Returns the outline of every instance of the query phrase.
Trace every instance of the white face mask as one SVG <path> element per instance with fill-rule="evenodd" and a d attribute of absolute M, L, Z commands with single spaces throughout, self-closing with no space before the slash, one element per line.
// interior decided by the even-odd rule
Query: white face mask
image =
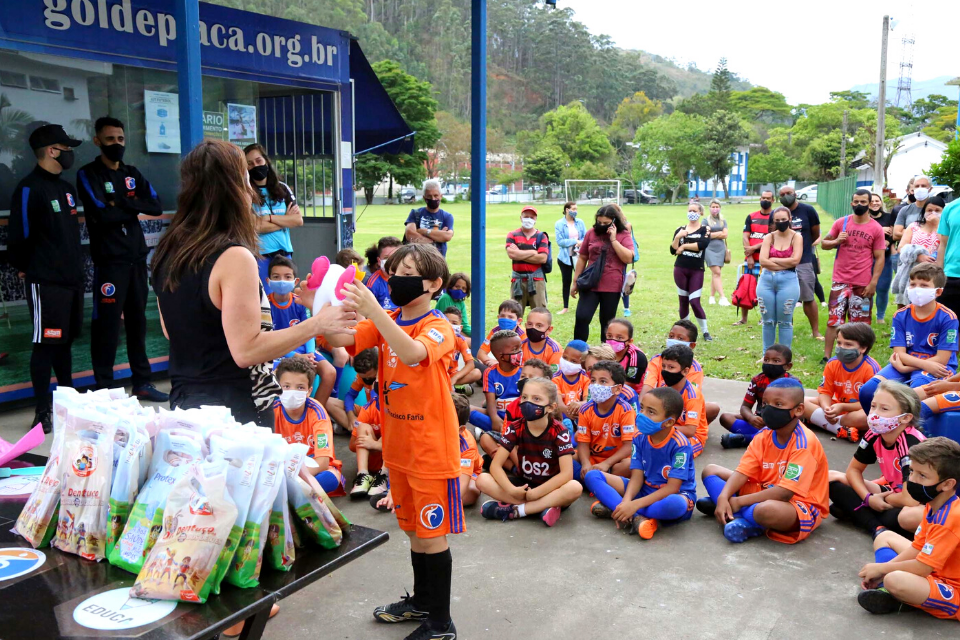
<path fill-rule="evenodd" d="M 930 189 L 923 187 L 918 187 L 914 189 L 914 195 L 917 201 L 923 201 L 927 199 L 929 195 Z"/>
<path fill-rule="evenodd" d="M 521 218 L 521 225 L 523 229 L 528 230 L 533 229 L 536 225 L 536 219 L 527 217 Z"/>
<path fill-rule="evenodd" d="M 937 296 L 936 289 L 915 287 L 909 287 L 907 290 L 907 295 L 910 302 L 915 306 L 922 307 L 936 299 Z"/>
<path fill-rule="evenodd" d="M 380 259 L 379 262 L 379 267 L 381 271 L 386 272 L 385 265 L 387 260 L 385 259 Z"/>
<path fill-rule="evenodd" d="M 280 396 L 280 400 L 283 407 L 289 410 L 298 409 L 304 405 L 307 397 L 307 391 L 303 391 L 290 389 L 291 390 L 283 390 Z"/>
<path fill-rule="evenodd" d="M 460 325 L 452 325 L 452 328 L 454 332 L 457 336 L 461 335 L 462 330 L 462 326 Z"/>
<path fill-rule="evenodd" d="M 562 357 L 559 362 L 559 368 L 562 373 L 567 376 L 577 375 L 582 370 L 582 365 L 574 363 Z"/>

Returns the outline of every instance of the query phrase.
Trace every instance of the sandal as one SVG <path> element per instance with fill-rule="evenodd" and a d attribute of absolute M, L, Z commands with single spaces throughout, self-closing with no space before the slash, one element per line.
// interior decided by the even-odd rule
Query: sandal
<path fill-rule="evenodd" d="M 739 320 L 735 322 L 730 326 L 743 326 L 747 324 L 747 323 L 742 320 Z"/>

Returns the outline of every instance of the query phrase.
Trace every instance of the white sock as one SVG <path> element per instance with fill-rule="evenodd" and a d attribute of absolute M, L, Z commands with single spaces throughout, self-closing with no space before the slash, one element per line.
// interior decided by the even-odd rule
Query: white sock
<path fill-rule="evenodd" d="M 702 319 L 698 318 L 696 320 L 698 325 L 699 325 L 702 333 L 708 333 L 707 323 L 707 319 L 705 318 Z"/>
<path fill-rule="evenodd" d="M 519 504 L 521 505 L 516 505 L 515 509 L 516 509 L 517 516 L 521 518 L 526 516 L 525 505 L 523 504 Z"/>
<path fill-rule="evenodd" d="M 359 477 L 360 476 L 370 475 L 368 470 L 359 470 L 359 468 L 357 473 Z"/>
<path fill-rule="evenodd" d="M 835 435 L 836 435 L 839 428 L 839 422 L 836 424 L 832 424 L 828 421 L 822 408 L 817 408 L 810 417 L 810 422 L 819 427 Z"/>

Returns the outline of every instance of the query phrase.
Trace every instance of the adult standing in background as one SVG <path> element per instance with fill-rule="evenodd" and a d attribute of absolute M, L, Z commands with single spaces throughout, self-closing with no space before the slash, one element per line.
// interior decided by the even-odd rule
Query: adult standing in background
<path fill-rule="evenodd" d="M 411 211 L 406 220 L 404 238 L 409 243 L 432 243 L 445 258 L 448 244 L 452 239 L 454 234 L 454 216 L 441 208 L 442 199 L 439 182 L 433 179 L 425 181 L 423 189 L 423 198 L 426 206 Z"/>
<path fill-rule="evenodd" d="M 708 331 L 706 315 L 702 307 L 701 300 L 704 272 L 704 253 L 711 240 L 709 228 L 702 222 L 703 208 L 697 201 L 688 202 L 687 225 L 676 229 L 670 248 L 671 254 L 676 256 L 674 268 L 674 278 L 679 299 L 679 319 L 687 319 L 691 307 L 706 341 L 713 341 Z"/>
<path fill-rule="evenodd" d="M 609 204 L 600 208 L 595 215 L 594 225 L 586 231 L 578 256 L 570 293 L 573 298 L 579 297 L 575 317 L 574 340 L 588 341 L 591 321 L 599 308 L 600 330 L 600 340 L 605 340 L 607 325 L 616 315 L 622 293 L 626 265 L 632 261 L 634 253 L 633 243 L 622 211 L 617 204 Z M 596 285 L 587 290 L 581 290 L 577 281 L 588 266 L 597 264 L 602 258 L 603 266 Z"/>
<path fill-rule="evenodd" d="M 940 244 L 937 256 L 937 264 L 943 268 L 947 277 L 947 283 L 938 301 L 960 316 L 960 198 L 946 205 L 941 215 L 938 230 Z"/>
<path fill-rule="evenodd" d="M 893 273 L 893 263 L 891 259 L 891 249 L 893 242 L 893 224 L 894 218 L 893 214 L 885 211 L 883 199 L 880 194 L 872 193 L 869 206 L 871 218 L 879 224 L 884 232 L 884 241 L 885 245 L 883 270 L 880 275 L 875 296 L 878 322 L 884 324 L 886 309 L 889 302 L 889 296 Z"/>
<path fill-rule="evenodd" d="M 803 305 L 804 312 L 810 324 L 813 338 L 820 340 L 824 339 L 819 330 L 819 310 L 815 301 L 817 277 L 814 267 L 814 243 L 820 239 L 820 219 L 814 207 L 798 201 L 794 187 L 789 185 L 779 188 L 779 198 L 781 205 L 791 210 L 791 228 L 801 234 L 803 242 L 803 254 L 796 270 L 800 287 L 800 300 Z"/>
<path fill-rule="evenodd" d="M 545 307 L 547 298 L 545 274 L 542 268 L 549 258 L 549 242 L 547 236 L 536 228 L 538 214 L 535 207 L 527 205 L 522 208 L 520 215 L 521 227 L 509 233 L 506 239 L 506 252 L 512 263 L 511 286 L 511 297 L 519 303 L 524 310 L 527 306 L 532 308 Z"/>
<path fill-rule="evenodd" d="M 52 367 L 60 386 L 73 387 L 71 343 L 81 334 L 85 270 L 82 256 L 76 192 L 70 184 L 61 178 L 61 173 L 74 165 L 74 149 L 81 141 L 69 138 L 61 125 L 47 124 L 38 127 L 29 135 L 29 143 L 37 159 L 37 167 L 17 185 L 11 199 L 7 244 L 9 263 L 17 269 L 27 288 L 29 310 L 33 321 L 32 350 L 30 369 L 36 412 L 32 427 L 40 422 L 46 434 L 52 430 L 51 400 L 49 390 Z"/>
<path fill-rule="evenodd" d="M 914 222 L 920 220 L 923 208 L 930 195 L 931 183 L 928 177 L 922 175 L 914 178 L 912 194 L 907 195 L 910 203 L 901 208 L 897 213 L 894 225 L 893 234 L 894 241 L 899 241 L 903 235 L 904 231 L 908 227 Z"/>
<path fill-rule="evenodd" d="M 711 293 L 709 299 L 709 304 L 715 304 L 715 294 L 719 294 L 719 306 L 731 306 L 724 294 L 722 280 L 722 269 L 724 265 L 727 248 L 726 241 L 728 234 L 727 222 L 721 212 L 721 203 L 717 200 L 712 200 L 710 204 L 710 214 L 705 218 L 705 222 L 709 229 L 711 240 L 705 251 L 705 265 L 711 270 Z"/>
<path fill-rule="evenodd" d="M 761 241 L 758 260 L 763 269 L 757 285 L 758 304 L 762 317 L 762 335 L 763 353 L 777 342 L 791 348 L 794 330 L 793 316 L 800 290 L 796 269 L 802 256 L 802 235 L 790 229 L 791 213 L 788 208 L 780 206 L 772 214 L 772 232 L 767 234 Z"/>
<path fill-rule="evenodd" d="M 255 143 L 244 148 L 250 182 L 256 192 L 253 202 L 254 213 L 257 217 L 255 222 L 260 244 L 258 266 L 259 275 L 266 292 L 270 294 L 268 267 L 270 260 L 278 254 L 292 259 L 293 249 L 290 237 L 290 228 L 303 226 L 303 219 L 294 194 L 287 184 L 281 182 L 263 146 Z"/>
<path fill-rule="evenodd" d="M 770 218 L 774 195 L 771 190 L 764 190 L 760 196 L 760 210 L 752 213 L 746 217 L 742 235 L 742 240 L 744 251 L 746 272 L 756 277 L 760 276 L 759 253 L 764 238 L 770 231 Z M 732 326 L 747 325 L 749 309 L 741 307 L 741 318 Z"/>
<path fill-rule="evenodd" d="M 146 308 L 149 289 L 146 258 L 149 252 L 139 219 L 139 213 L 158 217 L 163 212 L 159 196 L 135 166 L 123 163 L 125 148 L 125 127 L 119 119 L 101 116 L 95 123 L 94 143 L 100 150 L 100 155 L 77 172 L 77 186 L 90 238 L 90 252 L 94 264 L 93 305 L 91 328 L 91 361 L 97 388 L 114 387 L 114 367 L 122 320 L 125 332 L 133 395 L 152 402 L 167 402 L 168 395 L 159 391 L 151 382 L 151 367 L 146 351 Z"/>
<path fill-rule="evenodd" d="M 585 237 L 586 231 L 583 221 L 577 218 L 577 202 L 569 201 L 564 204 L 562 218 L 556 222 L 554 239 L 559 249 L 557 257 L 557 265 L 561 273 L 563 307 L 557 314 L 564 314 L 568 312 L 571 283 L 577 257 L 582 241 Z"/>

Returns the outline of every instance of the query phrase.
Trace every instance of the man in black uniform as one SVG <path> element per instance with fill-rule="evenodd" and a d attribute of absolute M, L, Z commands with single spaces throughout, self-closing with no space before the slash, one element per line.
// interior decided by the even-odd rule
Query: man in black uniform
<path fill-rule="evenodd" d="M 49 433 L 52 423 L 49 387 L 52 367 L 60 386 L 73 386 L 71 346 L 80 333 L 82 320 L 84 272 L 76 194 L 72 186 L 60 177 L 62 171 L 70 168 L 74 162 L 74 148 L 82 143 L 68 136 L 61 125 L 48 124 L 36 128 L 28 138 L 38 160 L 36 168 L 19 183 L 12 196 L 8 233 L 9 262 L 18 269 L 25 282 L 33 325 L 32 341 L 33 345 L 30 368 L 36 407 L 35 423 L 41 423 L 45 432 Z"/>
<path fill-rule="evenodd" d="M 166 402 L 169 398 L 150 383 L 151 370 L 145 347 L 148 285 L 146 258 L 148 251 L 138 214 L 161 215 L 161 203 L 154 189 L 135 167 L 122 162 L 125 149 L 124 125 L 119 119 L 101 116 L 96 122 L 94 142 L 102 154 L 77 172 L 77 184 L 90 237 L 90 248 L 94 266 L 93 307 L 91 331 L 91 351 L 93 371 L 98 389 L 114 386 L 113 370 L 118 343 L 122 316 L 126 332 L 128 356 L 134 396 L 155 402 Z"/>

